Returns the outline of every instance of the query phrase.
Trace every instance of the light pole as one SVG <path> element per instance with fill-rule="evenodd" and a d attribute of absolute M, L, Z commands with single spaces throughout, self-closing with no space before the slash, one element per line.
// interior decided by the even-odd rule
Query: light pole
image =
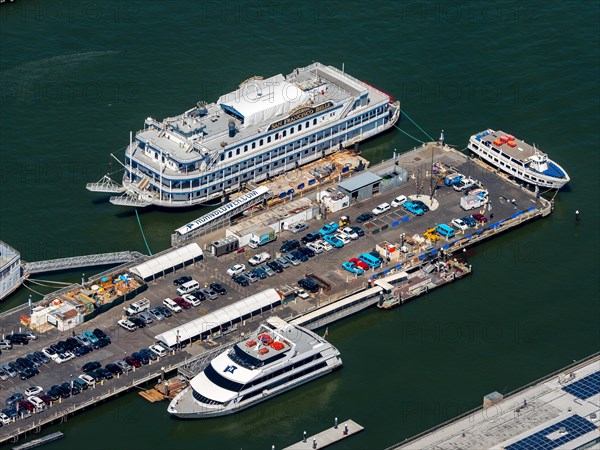
<path fill-rule="evenodd" d="M 85 277 L 85 273 L 83 273 L 82 276 L 82 283 L 81 281 L 82 287 L 85 287 L 85 283 L 84 279 Z"/>

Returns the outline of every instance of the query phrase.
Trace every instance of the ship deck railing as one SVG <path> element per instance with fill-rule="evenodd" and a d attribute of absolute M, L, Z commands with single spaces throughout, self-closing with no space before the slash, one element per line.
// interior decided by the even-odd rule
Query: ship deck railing
<path fill-rule="evenodd" d="M 128 251 L 124 252 L 118 252 L 98 254 L 79 256 L 32 262 L 26 262 L 24 265 L 25 270 L 30 274 L 72 269 L 74 268 L 107 265 L 134 261 L 144 256 L 144 255 L 136 251 Z"/>

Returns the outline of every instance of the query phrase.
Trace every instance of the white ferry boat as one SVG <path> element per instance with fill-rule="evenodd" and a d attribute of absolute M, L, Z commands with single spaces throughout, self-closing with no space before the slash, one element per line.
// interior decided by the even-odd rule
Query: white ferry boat
<path fill-rule="evenodd" d="M 177 395 L 168 406 L 168 413 L 181 418 L 206 418 L 230 414 L 247 408 L 326 374 L 342 366 L 342 361 L 338 350 L 324 339 L 312 332 L 302 327 L 288 323 L 277 317 L 270 317 L 253 335 L 220 354 L 210 362 L 203 372 L 192 379 L 189 386 Z"/>
<path fill-rule="evenodd" d="M 126 149 L 122 183 L 115 182 L 107 175 L 98 182 L 86 185 L 89 191 L 121 193 L 109 199 L 112 204 L 139 207 L 154 205 L 165 207 L 185 207 L 222 201 L 227 194 L 238 190 L 247 182 L 259 182 L 316 160 L 387 130 L 398 121 L 401 105 L 389 95 L 331 66 L 314 63 L 285 76 L 279 74 L 266 79 L 253 77 L 243 82 L 238 89 L 220 97 L 216 103 L 197 102 L 197 106 L 175 117 L 167 118 L 160 122 L 150 117 L 145 120 L 144 129 L 137 132 Z"/>
<path fill-rule="evenodd" d="M 571 180 L 563 168 L 535 147 L 505 132 L 488 129 L 470 137 L 468 149 L 479 156 L 488 163 L 516 178 L 531 185 L 553 189 L 559 189 Z"/>

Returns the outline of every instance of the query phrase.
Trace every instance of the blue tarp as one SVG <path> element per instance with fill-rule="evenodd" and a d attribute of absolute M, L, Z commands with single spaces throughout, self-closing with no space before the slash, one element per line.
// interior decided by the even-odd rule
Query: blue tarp
<path fill-rule="evenodd" d="M 426 258 L 427 256 L 427 254 L 424 254 L 419 256 L 419 260 L 422 260 Z"/>
<path fill-rule="evenodd" d="M 442 245 L 441 249 L 445 249 L 444 250 L 450 247 L 451 244 L 447 244 L 443 246 Z"/>
<path fill-rule="evenodd" d="M 438 250 L 436 249 L 433 250 L 429 253 L 432 255 L 433 255 L 437 254 Z"/>
<path fill-rule="evenodd" d="M 402 264 L 398 264 L 393 268 L 397 270 L 398 270 L 402 268 Z"/>
<path fill-rule="evenodd" d="M 522 212 L 524 211 L 518 211 L 518 212 L 512 215 L 511 218 L 515 218 L 524 213 Z"/>
<path fill-rule="evenodd" d="M 316 183 L 316 180 L 314 179 L 312 179 L 308 181 L 308 185 L 311 186 Z"/>
<path fill-rule="evenodd" d="M 350 168 L 351 167 L 346 166 L 342 168 L 341 172 L 344 173 L 348 172 Z"/>
<path fill-rule="evenodd" d="M 409 216 L 406 216 L 402 218 L 402 222 L 405 222 L 409 220 Z"/>
<path fill-rule="evenodd" d="M 279 194 L 279 198 L 283 199 L 284 198 L 288 195 L 287 194 L 286 192 L 283 192 Z"/>
<path fill-rule="evenodd" d="M 398 225 L 399 223 L 399 221 L 395 221 L 393 222 L 392 222 L 391 226 L 394 227 Z"/>
<path fill-rule="evenodd" d="M 298 190 L 300 190 L 304 188 L 305 186 L 305 184 L 304 183 L 300 183 L 297 187 Z"/>
<path fill-rule="evenodd" d="M 534 206 L 529 207 L 526 211 L 532 211 L 536 209 L 536 207 Z"/>

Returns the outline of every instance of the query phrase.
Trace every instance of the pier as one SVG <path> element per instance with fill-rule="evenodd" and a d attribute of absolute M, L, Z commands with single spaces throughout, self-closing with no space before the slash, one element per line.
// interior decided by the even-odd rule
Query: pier
<path fill-rule="evenodd" d="M 352 420 L 349 420 L 338 422 L 336 417 L 334 426 L 312 436 L 305 437 L 300 441 L 285 448 L 284 450 L 312 450 L 327 447 L 364 430 L 365 428 Z"/>
<path fill-rule="evenodd" d="M 61 432 L 55 432 L 40 438 L 35 439 L 26 443 L 19 445 L 13 447 L 13 450 L 27 450 L 49 443 L 55 441 L 64 437 L 64 434 Z"/>
<path fill-rule="evenodd" d="M 24 262 L 24 268 L 27 274 L 32 274 L 43 273 L 62 270 L 68 270 L 77 268 L 129 263 L 145 256 L 137 251 L 127 251 L 125 252 L 116 252 L 63 258 L 31 262 Z"/>
<path fill-rule="evenodd" d="M 339 220 L 343 214 L 355 219 L 359 214 L 399 195 L 414 196 L 419 179 L 427 179 L 434 162 L 484 180 L 493 204 L 495 219 L 466 230 L 457 230 L 455 237 L 420 243 L 412 239 L 437 223 L 448 223 L 452 218 L 466 214 L 457 206 L 462 194 L 448 188 L 435 190 L 436 207 L 423 216 L 414 216 L 400 208 L 396 208 L 361 225 L 366 235 L 340 248 L 314 256 L 299 266 L 286 268 L 284 272 L 241 288 L 225 273 L 233 264 L 246 263 L 254 250 L 215 257 L 205 250 L 203 259 L 148 281 L 144 295 L 154 307 L 175 294 L 173 279 L 187 274 L 206 286 L 214 281 L 225 284 L 228 294 L 215 300 L 204 300 L 201 305 L 131 333 L 122 330 L 117 324 L 123 313 L 120 306 L 105 312 L 72 330 L 78 333 L 98 327 L 108 332 L 113 344 L 89 355 L 57 366 L 51 361 L 52 370 L 41 367 L 41 374 L 25 383 L 13 378 L 1 384 L 7 396 L 33 383 L 46 387 L 79 375 L 81 364 L 96 359 L 106 364 L 154 343 L 158 335 L 271 287 L 285 294 L 306 274 L 317 274 L 332 290 L 321 290 L 307 298 L 287 297 L 280 304 L 245 319 L 232 317 L 222 330 L 201 341 L 186 343 L 160 360 L 112 380 L 103 382 L 79 395 L 61 401 L 25 420 L 19 420 L 0 429 L 0 442 L 37 432 L 46 424 L 67 420 L 69 416 L 116 396 L 161 379 L 167 374 L 177 374 L 188 380 L 202 370 L 211 359 L 255 329 L 259 322 L 273 315 L 316 330 L 376 305 L 384 310 L 428 294 L 437 288 L 458 280 L 471 273 L 471 265 L 463 259 L 463 250 L 551 213 L 552 203 L 528 191 L 454 150 L 430 144 L 376 165 L 370 169 L 382 177 L 382 185 L 372 198 L 352 203 L 349 207 L 308 223 L 312 230 L 318 229 L 325 223 Z M 398 249 L 408 245 L 407 251 L 396 251 L 376 270 L 370 269 L 360 277 L 345 271 L 339 265 L 358 254 L 388 244 Z M 4 357 L 14 359 L 70 336 L 71 330 L 62 332 L 51 327 L 38 340 L 2 353 Z M 16 331 L 20 325 L 20 318 L 29 308 L 24 304 L 0 315 L 5 332 Z M 303 237 L 282 229 L 277 241 L 260 248 L 277 257 L 282 240 Z M 410 181 L 399 186 L 385 182 L 397 169 L 399 163 Z M 203 245 L 221 237 L 223 229 L 203 236 L 199 244 Z M 247 221 L 260 225 L 262 211 L 260 207 Z M 120 272 L 134 266 L 137 262 L 119 266 Z M 417 195 L 429 198 L 427 191 L 417 188 Z M 283 204 L 293 204 L 291 198 Z"/>

